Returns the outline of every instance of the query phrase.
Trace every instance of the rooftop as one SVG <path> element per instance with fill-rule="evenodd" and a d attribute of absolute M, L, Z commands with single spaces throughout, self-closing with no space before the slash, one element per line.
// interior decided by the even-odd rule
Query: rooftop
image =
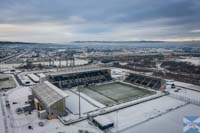
<path fill-rule="evenodd" d="M 98 116 L 93 119 L 97 122 L 99 123 L 97 124 L 100 124 L 102 126 L 106 126 L 110 124 L 113 124 L 113 122 L 106 117 L 104 116 Z"/>
<path fill-rule="evenodd" d="M 38 82 L 40 81 L 40 78 L 34 74 L 32 73 L 28 74 L 28 75 L 33 81 Z"/>
<path fill-rule="evenodd" d="M 90 66 L 85 66 L 73 67 L 61 70 L 56 72 L 50 73 L 48 74 L 51 76 L 59 75 L 68 74 L 76 73 L 85 72 L 91 71 L 102 70 L 108 69 L 108 68 L 97 66 L 92 65 Z"/>
<path fill-rule="evenodd" d="M 33 92 L 36 94 L 39 99 L 40 100 L 44 103 L 42 104 L 45 104 L 46 107 L 48 107 L 52 105 L 62 99 L 68 96 L 68 94 L 67 94 L 63 91 L 58 88 L 49 82 L 47 81 L 42 82 L 44 83 L 36 84 L 35 86 L 31 87 Z"/>

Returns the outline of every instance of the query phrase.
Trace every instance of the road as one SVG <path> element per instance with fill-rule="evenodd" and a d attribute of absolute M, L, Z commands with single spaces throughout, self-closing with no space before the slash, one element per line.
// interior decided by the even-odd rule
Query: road
<path fill-rule="evenodd" d="M 2 94 L 2 92 L 0 92 L 0 105 L 1 103 L 0 108 L 0 128 L 1 132 L 5 133 L 9 133 L 9 128 L 8 121 L 7 117 L 8 119 L 6 112 L 4 101 L 4 99 L 2 98 L 4 98 Z"/>

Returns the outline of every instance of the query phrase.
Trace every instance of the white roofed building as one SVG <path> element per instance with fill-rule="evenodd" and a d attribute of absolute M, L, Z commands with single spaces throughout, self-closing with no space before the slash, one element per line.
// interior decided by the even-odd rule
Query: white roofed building
<path fill-rule="evenodd" d="M 40 82 L 40 78 L 34 74 L 32 73 L 27 75 L 33 82 L 38 83 Z"/>

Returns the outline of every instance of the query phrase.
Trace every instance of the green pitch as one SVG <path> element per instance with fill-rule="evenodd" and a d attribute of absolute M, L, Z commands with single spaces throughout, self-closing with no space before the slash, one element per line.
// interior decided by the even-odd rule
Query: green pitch
<path fill-rule="evenodd" d="M 86 88 L 80 88 L 80 92 L 81 92 L 96 100 L 105 105 L 108 106 L 116 105 L 117 104 L 126 102 L 138 99 L 139 98 L 147 96 L 154 94 L 155 94 L 155 92 L 144 89 L 143 89 L 130 85 L 119 82 L 113 82 L 115 83 L 110 83 L 101 85 L 85 87 Z"/>

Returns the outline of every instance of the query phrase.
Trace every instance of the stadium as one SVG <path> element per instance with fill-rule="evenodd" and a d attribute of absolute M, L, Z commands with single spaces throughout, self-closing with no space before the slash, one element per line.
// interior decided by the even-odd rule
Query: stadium
<path fill-rule="evenodd" d="M 59 131 L 63 132 L 68 131 L 74 133 L 80 132 L 103 133 L 112 133 L 116 132 L 129 133 L 142 131 L 146 132 L 145 128 L 147 124 L 153 127 L 158 126 L 164 128 L 162 124 L 170 123 L 171 120 L 176 118 L 178 128 L 174 127 L 171 124 L 167 127 L 173 127 L 172 130 L 177 131 L 181 129 L 180 119 L 177 117 L 180 115 L 182 119 L 186 113 L 191 112 L 198 114 L 200 102 L 198 101 L 199 93 L 189 90 L 183 89 L 188 85 L 177 82 L 153 76 L 147 73 L 143 73 L 112 67 L 96 65 L 86 65 L 84 66 L 77 66 L 64 68 L 54 69 L 50 71 L 41 71 L 23 72 L 19 74 L 19 80 L 23 81 L 23 77 L 26 76 L 32 81 L 32 85 L 17 88 L 13 89 L 7 97 L 10 101 L 5 105 L 11 110 L 13 119 L 16 119 L 12 122 L 15 126 L 14 129 L 20 127 L 26 132 L 31 131 L 26 125 L 33 127 L 39 132 L 46 130 L 50 127 L 59 127 Z M 36 124 L 40 122 L 46 123 L 43 129 Z M 52 133 L 57 132 L 58 128 L 52 128 Z M 151 132 L 155 130 L 160 132 L 159 128 L 152 128 Z M 164 119 L 163 123 L 160 122 L 160 119 Z M 1 82 L 5 82 L 3 78 Z M 14 104 L 11 107 L 10 103 Z"/>
<path fill-rule="evenodd" d="M 169 94 L 165 92 L 165 80 L 160 78 L 132 71 L 128 71 L 127 69 L 113 68 L 108 66 L 94 65 L 84 65 L 82 66 L 74 66 L 63 68 L 57 68 L 50 71 L 42 71 L 22 72 L 17 76 L 20 84 L 24 85 L 25 88 L 19 89 L 10 94 L 10 98 L 15 93 L 24 95 L 24 103 L 29 103 L 26 105 L 13 107 L 13 110 L 17 110 L 19 115 L 21 110 L 26 113 L 32 113 L 37 115 L 36 120 L 53 120 L 49 123 L 54 123 L 55 118 L 56 119 L 67 128 L 70 125 L 83 123 L 88 125 L 87 121 L 96 127 L 99 127 L 96 129 L 91 129 L 95 132 L 113 132 L 125 130 L 130 126 L 127 122 L 132 121 L 133 125 L 138 123 L 142 120 L 136 120 L 143 117 L 139 115 L 134 115 L 134 118 L 128 117 L 134 112 L 133 110 L 137 107 L 140 111 L 136 111 L 137 113 L 141 112 L 145 116 L 145 120 L 163 113 L 162 111 L 156 112 L 160 108 L 157 104 L 164 101 L 166 105 L 172 101 L 167 95 Z M 153 108 L 148 108 L 146 112 L 141 111 L 146 107 L 142 104 L 152 105 L 155 101 L 155 110 L 150 110 Z M 116 113 L 118 114 L 119 111 L 119 118 L 122 125 L 118 124 L 118 120 L 116 118 Z M 183 104 L 179 103 L 173 107 L 177 108 Z M 170 110 L 171 106 L 166 107 L 165 111 Z M 22 98 L 15 99 L 13 96 L 14 102 Z M 30 84 L 26 84 L 26 81 L 30 81 Z M 20 116 L 14 116 L 17 118 Z"/>
<path fill-rule="evenodd" d="M 88 114 L 91 113 L 99 114 L 98 110 L 104 109 L 102 110 L 114 108 L 108 111 L 115 111 L 119 109 L 128 107 L 134 105 L 136 101 L 139 102 L 145 102 L 143 101 L 155 98 L 165 94 L 160 91 L 164 82 L 162 79 L 133 73 L 130 73 L 122 80 L 113 79 L 111 69 L 108 67 L 96 66 L 90 65 L 92 66 L 87 66 L 71 67 L 59 71 L 46 73 L 46 79 L 56 87 L 68 95 L 65 100 L 65 106 L 67 114 L 72 114 L 77 120 L 81 117 L 87 117 Z M 37 94 L 40 95 L 40 93 Z"/>

